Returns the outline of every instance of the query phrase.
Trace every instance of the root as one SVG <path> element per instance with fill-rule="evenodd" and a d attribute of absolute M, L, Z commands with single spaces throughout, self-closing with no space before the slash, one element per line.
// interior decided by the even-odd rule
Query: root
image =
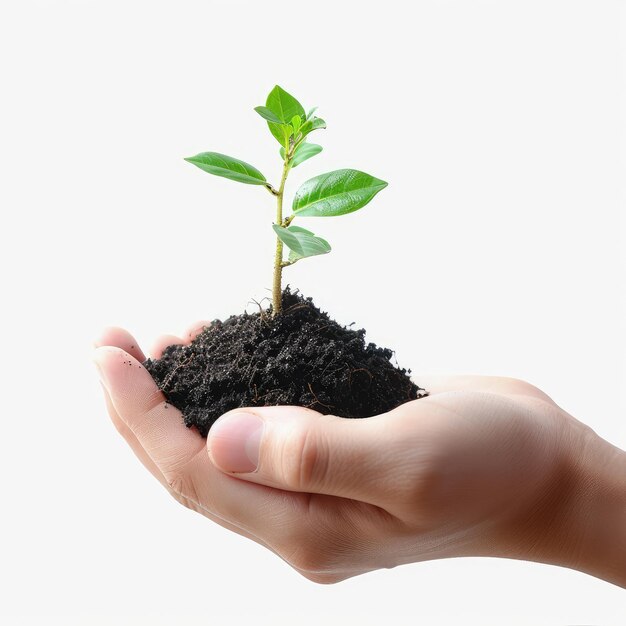
<path fill-rule="evenodd" d="M 165 390 L 168 384 L 169 384 L 176 373 L 180 368 L 185 366 L 194 358 L 195 354 L 192 352 L 185 361 L 177 364 L 176 366 L 168 375 L 159 386 L 162 391 L 166 391 Z"/>
<path fill-rule="evenodd" d="M 307 383 L 309 391 L 313 395 L 314 399 L 314 403 L 313 401 L 307 408 L 311 408 L 313 405 L 318 404 L 330 410 L 331 409 L 333 408 L 333 405 L 329 405 L 321 402 L 315 393 L 312 388 L 311 383 Z"/>

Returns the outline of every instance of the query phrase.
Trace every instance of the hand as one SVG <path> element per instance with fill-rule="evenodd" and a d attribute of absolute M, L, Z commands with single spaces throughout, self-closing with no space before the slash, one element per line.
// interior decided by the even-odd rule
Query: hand
<path fill-rule="evenodd" d="M 540 390 L 517 379 L 475 376 L 415 377 L 431 396 L 405 404 L 384 415 L 363 419 L 347 419 L 322 415 L 305 408 L 287 406 L 239 409 L 220 417 L 205 440 L 183 425 L 181 413 L 167 402 L 141 363 L 145 358 L 134 339 L 122 329 L 108 329 L 100 340 L 94 357 L 105 389 L 105 398 L 112 421 L 145 466 L 178 501 L 223 526 L 253 540 L 272 550 L 308 579 L 321 583 L 335 582 L 376 569 L 425 560 L 459 556 L 497 556 L 539 561 L 578 569 L 626 586 L 626 455 L 565 412 Z M 176 337 L 163 337 L 152 352 L 157 358 L 164 346 L 184 341 Z M 204 325 L 200 322 L 185 335 L 189 342 Z"/>

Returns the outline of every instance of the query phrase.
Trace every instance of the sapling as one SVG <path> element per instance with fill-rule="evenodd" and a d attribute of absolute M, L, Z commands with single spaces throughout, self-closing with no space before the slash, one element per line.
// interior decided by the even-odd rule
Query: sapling
<path fill-rule="evenodd" d="M 265 188 L 276 198 L 276 217 L 272 227 L 276 235 L 276 247 L 273 271 L 272 294 L 272 316 L 280 314 L 282 306 L 282 269 L 305 258 L 328 253 L 331 249 L 329 243 L 309 230 L 293 224 L 294 219 L 301 217 L 325 217 L 338 216 L 353 212 L 367 205 L 377 193 L 387 186 L 386 182 L 363 172 L 353 169 L 341 169 L 318 175 L 306 181 L 296 192 L 293 198 L 291 215 L 283 217 L 283 203 L 286 183 L 290 170 L 323 151 L 321 146 L 307 141 L 308 136 L 315 131 L 326 128 L 326 122 L 315 114 L 316 108 L 310 109 L 307 114 L 299 101 L 277 84 L 268 95 L 265 106 L 259 106 L 254 109 L 266 122 L 271 133 L 280 145 L 279 155 L 283 163 L 279 187 L 272 185 L 260 171 L 244 161 L 216 152 L 204 152 L 185 159 L 206 172 L 242 183 L 254 185 Z M 288 258 L 284 259 L 284 245 L 289 249 Z"/>
<path fill-rule="evenodd" d="M 364 172 L 353 169 L 341 169 L 318 175 L 306 181 L 294 194 L 289 215 L 283 215 L 285 187 L 290 171 L 321 152 L 321 146 L 307 141 L 313 132 L 326 128 L 326 123 L 311 109 L 307 114 L 299 102 L 279 86 L 274 86 L 265 103 L 254 110 L 266 121 L 271 134 L 278 142 L 282 168 L 279 185 L 275 186 L 257 169 L 244 161 L 216 152 L 205 152 L 186 159 L 206 172 L 239 182 L 264 188 L 276 198 L 276 213 L 273 228 L 276 238 L 271 309 L 272 317 L 267 324 L 265 311 L 230 316 L 224 320 L 215 319 L 189 342 L 167 346 L 158 359 L 148 359 L 143 363 L 169 402 L 181 411 L 185 424 L 206 436 L 213 423 L 226 412 L 247 406 L 305 406 L 322 413 L 348 418 L 362 418 L 382 414 L 405 402 L 423 397 L 427 393 L 409 377 L 410 372 L 391 362 L 392 351 L 365 340 L 365 330 L 345 327 L 314 305 L 313 299 L 281 286 L 283 269 L 306 258 L 327 253 L 332 249 L 326 240 L 300 225 L 299 218 L 340 216 L 363 208 L 387 183 Z"/>

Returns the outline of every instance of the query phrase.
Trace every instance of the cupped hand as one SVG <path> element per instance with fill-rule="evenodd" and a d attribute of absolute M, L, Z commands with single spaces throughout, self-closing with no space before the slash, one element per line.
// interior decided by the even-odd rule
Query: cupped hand
<path fill-rule="evenodd" d="M 428 397 L 405 404 L 388 413 L 365 419 L 347 419 L 289 406 L 238 409 L 218 418 L 205 441 L 196 431 L 185 427 L 180 412 L 167 402 L 142 364 L 146 357 L 130 334 L 112 327 L 98 341 L 94 359 L 99 371 L 111 420 L 143 464 L 179 502 L 223 526 L 269 548 L 311 581 L 329 583 L 381 568 L 425 560 L 461 556 L 503 556 L 571 565 L 554 546 L 570 497 L 570 462 L 573 448 L 585 449 L 584 441 L 595 434 L 556 405 L 547 395 L 525 382 L 508 378 L 472 376 L 416 377 L 416 381 L 431 393 Z M 157 358 L 166 345 L 191 341 L 205 324 L 199 322 L 182 337 L 162 337 L 151 354 Z"/>

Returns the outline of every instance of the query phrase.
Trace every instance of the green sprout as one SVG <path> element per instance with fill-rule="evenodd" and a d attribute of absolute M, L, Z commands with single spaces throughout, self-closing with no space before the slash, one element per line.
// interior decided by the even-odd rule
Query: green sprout
<path fill-rule="evenodd" d="M 259 170 L 245 162 L 226 155 L 214 152 L 206 152 L 184 159 L 206 172 L 242 183 L 263 186 L 276 198 L 276 217 L 273 227 L 277 237 L 273 277 L 272 300 L 272 315 L 277 315 L 282 309 L 282 269 L 302 259 L 330 252 L 331 248 L 328 242 L 307 229 L 291 224 L 296 217 L 327 217 L 343 215 L 364 207 L 388 183 L 356 169 L 341 169 L 319 175 L 306 181 L 297 191 L 292 201 L 292 213 L 283 219 L 283 200 L 286 181 L 291 168 L 296 167 L 322 151 L 322 147 L 306 141 L 308 135 L 317 130 L 326 128 L 326 121 L 314 115 L 316 107 L 306 113 L 301 104 L 277 84 L 268 95 L 265 106 L 256 106 L 255 111 L 266 120 L 271 133 L 280 144 L 280 156 L 283 162 L 282 174 L 278 188 L 274 187 Z M 283 249 L 285 245 L 289 250 L 288 259 L 284 260 Z"/>

